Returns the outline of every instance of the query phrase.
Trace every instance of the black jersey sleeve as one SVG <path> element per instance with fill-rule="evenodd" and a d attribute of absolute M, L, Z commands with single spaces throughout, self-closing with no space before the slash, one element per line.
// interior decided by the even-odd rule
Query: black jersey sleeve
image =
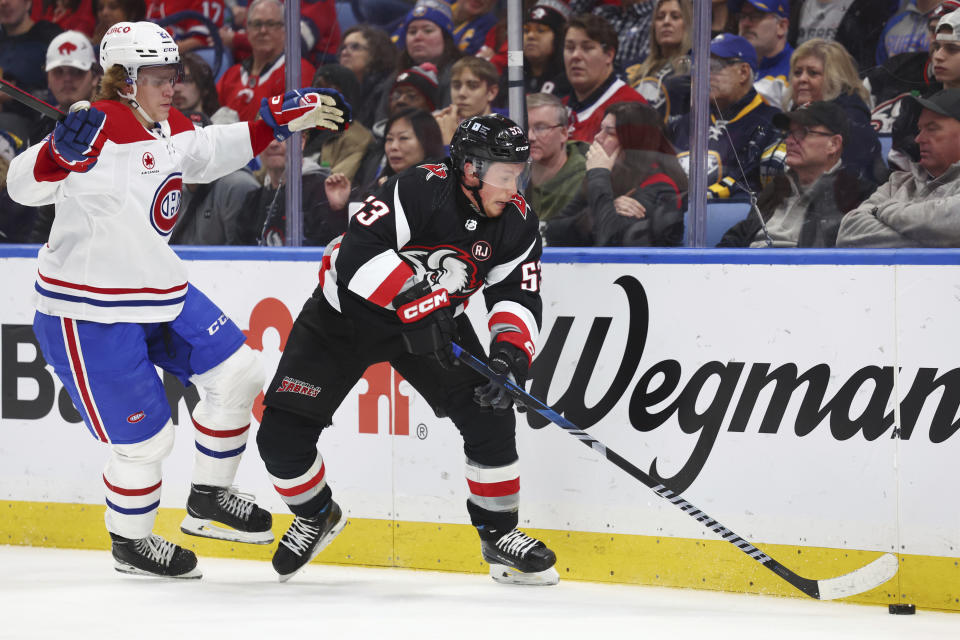
<path fill-rule="evenodd" d="M 485 281 L 484 295 L 488 313 L 488 324 L 492 343 L 500 341 L 507 342 L 523 350 L 531 361 L 535 354 L 542 315 L 542 303 L 540 295 L 542 245 L 537 218 L 519 193 L 511 207 L 505 210 L 501 221 L 504 225 L 502 261 L 488 272 Z"/>

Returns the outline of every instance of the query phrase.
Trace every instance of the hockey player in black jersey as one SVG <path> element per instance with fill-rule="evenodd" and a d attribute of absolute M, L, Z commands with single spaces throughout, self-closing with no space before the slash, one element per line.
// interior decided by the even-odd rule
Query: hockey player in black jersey
<path fill-rule="evenodd" d="M 541 243 L 537 219 L 517 189 L 528 166 L 529 143 L 521 128 L 505 117 L 495 115 L 471 117 L 460 124 L 452 141 L 450 159 L 414 167 L 386 181 L 351 219 L 347 232 L 327 246 L 320 273 L 320 283 L 295 322 L 276 373 L 263 401 L 266 407 L 256 442 L 275 487 L 296 517 L 277 548 L 272 564 L 284 582 L 327 546 L 345 525 L 346 516 L 333 499 L 316 442 L 339 405 L 370 364 L 387 361 L 427 400 L 438 415 L 449 417 L 462 435 L 466 457 L 467 511 L 481 538 L 481 551 L 496 581 L 526 584 L 556 584 L 555 554 L 542 543 L 518 530 L 519 470 L 512 399 L 501 388 L 455 361 L 450 344 L 453 339 L 475 354 L 484 351 L 463 310 L 468 298 L 482 288 L 488 312 L 490 367 L 523 385 L 533 356 L 541 319 L 540 278 Z"/>

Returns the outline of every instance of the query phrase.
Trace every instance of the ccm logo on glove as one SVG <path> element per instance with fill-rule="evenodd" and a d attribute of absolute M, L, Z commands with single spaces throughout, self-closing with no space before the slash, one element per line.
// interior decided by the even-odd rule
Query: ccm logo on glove
<path fill-rule="evenodd" d="M 397 312 L 401 320 L 406 323 L 417 322 L 437 309 L 450 306 L 448 293 L 446 289 L 440 289 L 400 307 Z"/>

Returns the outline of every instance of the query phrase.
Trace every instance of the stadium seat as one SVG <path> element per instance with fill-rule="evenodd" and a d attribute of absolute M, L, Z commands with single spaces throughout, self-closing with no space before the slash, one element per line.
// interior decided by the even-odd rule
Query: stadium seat
<path fill-rule="evenodd" d="M 748 201 L 733 201 L 709 200 L 707 206 L 706 247 L 714 247 L 720 240 L 725 232 L 736 223 L 746 218 L 750 211 L 750 205 Z M 692 238 L 690 237 L 691 221 L 690 210 L 685 213 L 684 222 L 684 246 L 692 246 Z"/>
<path fill-rule="evenodd" d="M 889 153 L 892 147 L 892 136 L 886 135 L 880 135 L 879 139 L 881 146 L 881 152 L 882 158 L 885 164 L 889 166 L 888 157 Z"/>

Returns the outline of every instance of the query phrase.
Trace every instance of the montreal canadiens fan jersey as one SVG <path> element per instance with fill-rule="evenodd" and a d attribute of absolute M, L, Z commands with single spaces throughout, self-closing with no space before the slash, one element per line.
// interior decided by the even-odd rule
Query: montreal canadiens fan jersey
<path fill-rule="evenodd" d="M 55 204 L 56 214 L 48 242 L 39 251 L 36 307 L 41 313 L 99 322 L 164 322 L 179 315 L 187 289 L 186 268 L 167 243 L 178 217 L 183 183 L 206 183 L 244 166 L 253 157 L 252 126 L 242 123 L 198 129 L 176 109 L 154 130 L 148 131 L 125 104 L 107 100 L 93 104 L 107 115 L 100 134 L 104 140 L 98 161 L 87 173 L 69 172 L 53 162 L 48 149 L 49 137 L 13 159 L 8 172 L 8 191 L 14 200 L 28 206 Z"/>
<path fill-rule="evenodd" d="M 492 339 L 510 342 L 533 358 L 541 320 L 540 265 L 542 250 L 538 219 L 521 195 L 517 195 L 498 218 L 487 218 L 476 211 L 460 188 L 458 177 L 451 172 L 449 158 L 438 164 L 425 164 L 410 169 L 387 181 L 352 218 L 347 232 L 328 246 L 320 273 L 323 295 L 337 309 L 358 298 L 367 302 L 360 307 L 397 321 L 391 302 L 412 275 L 417 280 L 427 279 L 435 290 L 443 288 L 449 292 L 451 304 L 460 314 L 469 297 L 485 285 L 484 293 Z"/>

